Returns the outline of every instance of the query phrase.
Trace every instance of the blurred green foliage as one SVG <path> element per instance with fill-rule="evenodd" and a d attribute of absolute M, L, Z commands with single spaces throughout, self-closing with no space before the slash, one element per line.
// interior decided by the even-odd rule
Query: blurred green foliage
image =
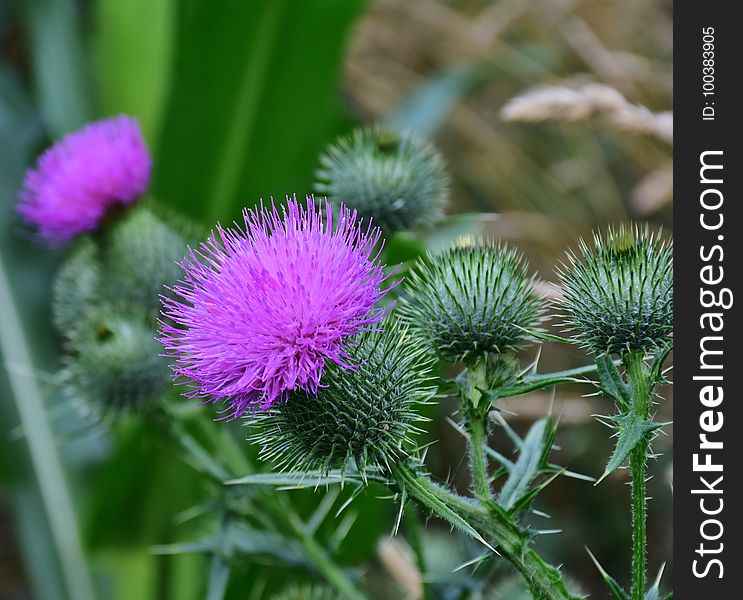
<path fill-rule="evenodd" d="M 337 79 L 349 27 L 364 6 L 361 0 L 284 1 L 130 0 L 20 0 L 12 3 L 0 2 L 0 148 L 0 273 L 1 299 L 0 440 L 3 488 L 14 515 L 28 579 L 37 598 L 85 600 L 94 596 L 127 599 L 203 598 L 209 568 L 202 556 L 152 556 L 149 546 L 174 542 L 190 530 L 177 526 L 175 516 L 205 497 L 203 481 L 145 426 L 133 422 L 111 435 L 95 428 L 60 399 L 54 378 L 60 341 L 53 336 L 48 303 L 52 273 L 58 257 L 29 240 L 13 211 L 24 170 L 40 147 L 96 117 L 124 112 L 140 118 L 156 164 L 154 192 L 159 202 L 199 220 L 206 229 L 218 219 L 232 221 L 244 206 L 266 198 L 308 189 L 318 152 L 343 121 Z M 233 582 L 246 593 L 262 577 L 238 573 Z M 0 581 L 2 589 L 24 588 L 23 577 Z M 364 523 L 378 519 L 371 509 L 361 521 L 359 540 L 363 539 Z M 353 544 L 367 555 L 374 546 Z M 85 530 L 84 549 L 76 524 Z"/>

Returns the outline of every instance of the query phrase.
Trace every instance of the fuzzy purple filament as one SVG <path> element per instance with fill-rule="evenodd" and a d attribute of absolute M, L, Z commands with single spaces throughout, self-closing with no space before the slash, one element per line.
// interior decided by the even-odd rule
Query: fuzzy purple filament
<path fill-rule="evenodd" d="M 137 120 L 121 115 L 88 124 L 78 131 L 69 134 L 44 152 L 38 159 L 35 167 L 27 172 L 19 198 L 18 211 L 25 220 L 36 227 L 41 238 L 53 245 L 59 245 L 83 233 L 94 231 L 111 208 L 132 203 L 146 191 L 150 179 L 151 159 Z"/>
<path fill-rule="evenodd" d="M 226 418 L 236 418 L 248 410 L 266 409 L 286 399 L 291 391 L 300 389 L 315 394 L 320 386 L 326 359 L 351 369 L 345 348 L 355 334 L 378 325 L 386 312 L 375 304 L 385 295 L 384 283 L 388 277 L 379 259 L 381 248 L 379 228 L 363 225 L 355 213 L 340 205 L 339 220 L 334 226 L 331 206 L 326 202 L 324 207 L 308 197 L 305 206 L 290 198 L 281 212 L 275 207 L 244 211 L 245 228 L 226 229 L 219 226 L 209 239 L 182 261 L 185 276 L 173 288 L 175 299 L 163 296 L 162 342 L 174 360 L 175 379 L 190 381 L 189 397 L 229 403 Z"/>

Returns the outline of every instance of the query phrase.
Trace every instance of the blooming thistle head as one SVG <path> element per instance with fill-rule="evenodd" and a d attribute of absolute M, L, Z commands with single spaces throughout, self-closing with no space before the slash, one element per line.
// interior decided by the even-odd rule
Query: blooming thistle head
<path fill-rule="evenodd" d="M 320 159 L 316 188 L 333 202 L 342 201 L 365 217 L 371 218 L 386 233 L 429 225 L 441 218 L 448 193 L 448 178 L 442 157 L 430 143 L 410 133 L 400 133 L 381 127 L 359 129 L 329 146 Z"/>
<path fill-rule="evenodd" d="M 401 319 L 406 322 L 423 343 L 433 348 L 446 361 L 476 361 L 488 355 L 520 350 L 530 338 L 530 331 L 539 325 L 543 308 L 542 301 L 534 294 L 533 279 L 527 273 L 525 263 L 520 254 L 504 246 L 464 237 L 442 254 L 419 261 L 408 277 L 399 310 Z"/>
<path fill-rule="evenodd" d="M 41 238 L 54 245 L 59 245 L 83 233 L 94 231 L 112 208 L 132 203 L 146 191 L 150 180 L 151 160 L 137 120 L 121 115 L 92 123 L 68 135 L 44 152 L 39 158 L 34 168 L 27 172 L 19 198 L 18 211 L 25 220 L 36 227 Z"/>
<path fill-rule="evenodd" d="M 334 223 L 330 204 L 319 205 L 309 196 L 305 205 L 288 198 L 286 207 L 244 211 L 245 230 L 219 227 L 200 248 L 191 252 L 181 265 L 186 275 L 172 288 L 174 298 L 163 297 L 161 341 L 175 360 L 174 374 L 191 382 L 189 397 L 226 401 L 232 419 L 252 408 L 266 409 L 285 399 L 293 391 L 317 394 L 321 385 L 320 380 L 327 365 L 333 363 L 345 369 L 357 368 L 346 343 L 355 335 L 380 323 L 386 310 L 375 306 L 387 291 L 382 287 L 388 277 L 379 259 L 380 229 L 362 223 L 354 213 L 341 205 L 338 221 Z"/>
<path fill-rule="evenodd" d="M 563 314 L 565 328 L 574 333 L 577 340 L 597 355 L 622 353 L 626 351 L 648 351 L 667 346 L 671 340 L 673 325 L 673 278 L 672 245 L 661 241 L 647 228 L 634 225 L 608 229 L 605 235 L 595 233 L 592 247 L 581 240 L 579 256 L 569 252 L 567 263 L 558 272 L 564 296 L 558 305 Z"/>
<path fill-rule="evenodd" d="M 323 379 L 324 385 L 314 393 L 295 391 L 289 401 L 273 410 L 254 415 L 250 423 L 253 429 L 249 439 L 260 446 L 262 459 L 271 460 L 281 470 L 328 470 L 334 468 L 346 469 L 353 463 L 362 473 L 367 466 L 384 468 L 406 454 L 412 435 L 420 431 L 415 423 L 423 420 L 416 411 L 420 405 L 429 402 L 435 393 L 431 373 L 431 359 L 424 348 L 412 345 L 407 331 L 393 325 L 387 329 L 365 332 L 348 347 L 349 358 L 359 366 L 350 372 L 337 364 L 329 364 Z"/>

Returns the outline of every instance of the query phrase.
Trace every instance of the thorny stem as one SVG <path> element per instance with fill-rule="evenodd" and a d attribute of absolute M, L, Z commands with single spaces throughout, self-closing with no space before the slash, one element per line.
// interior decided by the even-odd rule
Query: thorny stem
<path fill-rule="evenodd" d="M 485 450 L 488 432 L 488 422 L 487 415 L 482 413 L 473 411 L 473 414 L 469 414 L 467 420 L 467 427 L 469 434 L 469 455 L 473 481 L 473 485 L 476 496 L 481 500 L 485 501 L 492 497 L 492 493 L 489 481 L 487 462 L 487 456 Z"/>
<path fill-rule="evenodd" d="M 413 498 L 428 511 L 446 520 L 454 527 L 462 530 L 461 519 L 479 530 L 496 545 L 498 553 L 510 562 L 525 579 L 535 600 L 578 600 L 567 589 L 558 570 L 548 564 L 533 550 L 528 549 L 529 537 L 500 506 L 491 500 L 485 505 L 457 495 L 436 483 L 411 464 L 399 463 L 393 467 L 393 476 L 399 486 L 404 487 L 408 495 Z M 452 512 L 457 515 L 458 519 L 452 519 Z"/>
<path fill-rule="evenodd" d="M 464 407 L 465 425 L 469 435 L 468 452 L 474 490 L 476 497 L 482 501 L 486 501 L 492 498 L 492 490 L 490 486 L 488 470 L 488 461 L 486 451 L 489 424 L 487 416 L 489 408 L 487 400 L 483 398 L 480 389 L 485 389 L 487 385 L 484 362 L 474 367 L 466 373 L 469 386 L 468 397 L 464 399 Z"/>
<path fill-rule="evenodd" d="M 632 571 L 631 600 L 644 600 L 646 580 L 647 540 L 646 523 L 647 519 L 646 490 L 646 461 L 650 437 L 647 433 L 631 451 L 629 462 L 631 479 L 632 529 Z M 630 410 L 634 418 L 640 420 L 647 420 L 650 415 L 653 382 L 649 380 L 649 375 L 644 362 L 644 354 L 640 352 L 632 352 L 625 357 L 624 361 L 632 395 Z"/>

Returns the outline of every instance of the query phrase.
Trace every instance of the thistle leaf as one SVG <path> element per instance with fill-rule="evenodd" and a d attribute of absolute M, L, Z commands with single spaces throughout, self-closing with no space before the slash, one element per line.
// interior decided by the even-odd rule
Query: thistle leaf
<path fill-rule="evenodd" d="M 208 583 L 207 600 L 221 600 L 224 598 L 231 571 L 231 566 L 219 555 L 215 553 L 212 557 Z"/>
<path fill-rule="evenodd" d="M 652 377 L 651 381 L 655 383 L 666 383 L 667 379 L 663 374 L 663 366 L 668 356 L 672 350 L 672 345 L 668 344 L 668 345 L 659 349 L 655 355 L 650 369 L 650 373 Z"/>
<path fill-rule="evenodd" d="M 629 387 L 623 380 L 617 368 L 613 362 L 609 353 L 596 357 L 601 389 L 603 393 L 613 399 L 623 412 L 628 411 L 631 403 L 631 393 Z"/>
<path fill-rule="evenodd" d="M 659 589 L 660 583 L 663 573 L 665 569 L 665 562 L 660 568 L 655 580 L 652 586 L 646 593 L 643 600 L 661 600 L 660 590 Z M 668 595 L 664 597 L 663 600 L 669 600 L 672 598 L 672 594 L 670 594 L 670 599 Z"/>
<path fill-rule="evenodd" d="M 236 479 L 225 480 L 224 485 L 255 485 L 272 486 L 284 489 L 302 489 L 348 483 L 362 485 L 364 481 L 360 475 L 348 469 L 344 472 L 339 469 L 332 469 L 328 471 L 323 470 L 305 471 L 290 471 L 278 473 L 255 473 Z M 384 480 L 376 472 L 369 470 L 365 476 L 367 480 Z"/>
<path fill-rule="evenodd" d="M 618 468 L 626 459 L 629 454 L 642 439 L 650 432 L 662 426 L 662 424 L 651 420 L 640 420 L 635 418 L 630 415 L 619 415 L 613 419 L 617 423 L 619 430 L 619 434 L 614 452 L 608 463 L 604 473 L 593 485 L 597 485 L 610 474 Z"/>
<path fill-rule="evenodd" d="M 559 470 L 520 497 L 513 505 L 509 511 L 509 514 L 513 515 L 518 513 L 530 505 L 536 497 L 542 491 L 553 481 L 559 476 L 563 474 L 564 470 Z"/>
<path fill-rule="evenodd" d="M 552 377 L 526 378 L 522 381 L 513 385 L 493 390 L 479 390 L 492 402 L 501 398 L 508 398 L 529 393 L 541 389 L 564 383 L 578 383 L 585 382 L 586 380 L 572 376 L 557 375 Z"/>
<path fill-rule="evenodd" d="M 608 588 L 610 595 L 613 600 L 630 600 L 630 596 L 624 591 L 617 581 L 606 572 L 595 557 L 587 547 L 586 550 L 590 557 L 602 576 Z"/>
<path fill-rule="evenodd" d="M 510 470 L 510 474 L 499 495 L 499 504 L 509 511 L 519 499 L 527 492 L 529 484 L 541 471 L 545 449 L 549 450 L 552 437 L 548 419 L 540 419 L 531 427 L 524 440 L 518 459 Z"/>

